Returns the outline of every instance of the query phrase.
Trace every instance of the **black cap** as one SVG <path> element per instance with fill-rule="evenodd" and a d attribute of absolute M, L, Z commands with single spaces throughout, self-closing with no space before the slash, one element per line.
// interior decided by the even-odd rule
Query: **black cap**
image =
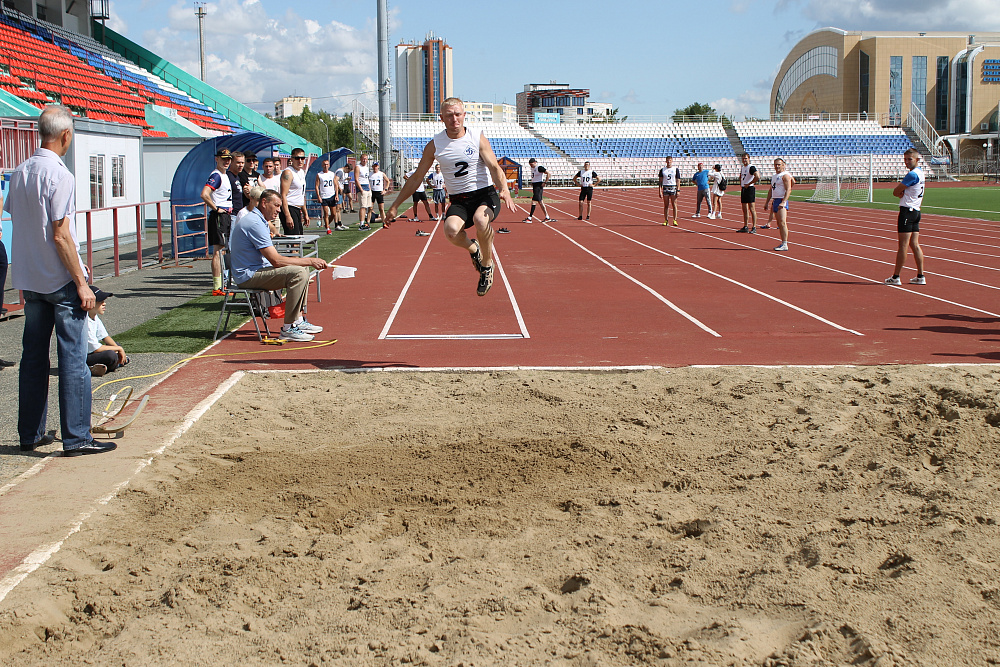
<path fill-rule="evenodd" d="M 215 157 L 220 158 L 232 158 L 232 154 L 230 150 L 226 148 L 220 148 L 215 155 Z"/>
<path fill-rule="evenodd" d="M 106 292 L 95 286 L 91 285 L 92 290 L 98 303 L 105 301 L 108 298 L 113 296 L 114 293 Z"/>
<path fill-rule="evenodd" d="M 721 171 L 721 165 L 719 164 L 715 164 L 713 168 L 717 171 Z"/>
<path fill-rule="evenodd" d="M 538 161 L 534 158 L 530 158 L 532 159 L 529 159 L 529 164 L 531 163 L 535 163 Z"/>

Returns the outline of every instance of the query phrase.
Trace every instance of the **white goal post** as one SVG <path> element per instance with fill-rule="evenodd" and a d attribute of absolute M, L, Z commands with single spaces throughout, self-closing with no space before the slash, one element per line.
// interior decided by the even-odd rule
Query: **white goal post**
<path fill-rule="evenodd" d="M 872 194 L 874 170 L 873 157 L 870 153 L 861 155 L 831 155 L 822 157 L 816 173 L 818 178 L 813 196 L 808 200 L 815 202 L 872 202 Z"/>

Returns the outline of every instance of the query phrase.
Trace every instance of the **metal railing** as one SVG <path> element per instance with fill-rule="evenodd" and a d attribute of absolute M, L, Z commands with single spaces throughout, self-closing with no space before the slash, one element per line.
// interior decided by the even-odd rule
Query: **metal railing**
<path fill-rule="evenodd" d="M 95 247 L 93 235 L 93 214 L 111 210 L 112 217 L 113 276 L 121 276 L 121 254 L 122 238 L 119 227 L 119 212 L 124 209 L 134 209 L 136 226 L 135 238 L 137 266 L 135 270 L 143 269 L 143 241 L 147 219 L 144 212 L 146 207 L 155 206 L 156 210 L 155 218 L 157 239 L 157 246 L 156 263 L 162 264 L 164 256 L 163 250 L 162 211 L 162 205 L 170 200 L 158 200 L 78 211 L 77 215 L 85 215 L 86 237 L 86 264 L 91 283 L 94 279 L 94 253 Z"/>
<path fill-rule="evenodd" d="M 942 157 L 945 153 L 940 146 L 941 140 L 940 136 L 930 122 L 915 103 L 911 102 L 911 108 L 906 120 L 906 124 L 918 137 L 924 144 L 933 157 Z"/>

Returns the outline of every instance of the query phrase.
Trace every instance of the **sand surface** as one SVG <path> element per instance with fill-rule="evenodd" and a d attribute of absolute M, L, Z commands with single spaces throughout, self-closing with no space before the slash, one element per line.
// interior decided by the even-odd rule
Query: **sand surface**
<path fill-rule="evenodd" d="M 162 457 L 0 604 L 0 665 L 397 665 L 669 665 L 862 666 L 1000 664 L 1000 367 L 865 367 L 827 369 L 679 369 L 624 373 L 335 373 L 246 376 Z"/>

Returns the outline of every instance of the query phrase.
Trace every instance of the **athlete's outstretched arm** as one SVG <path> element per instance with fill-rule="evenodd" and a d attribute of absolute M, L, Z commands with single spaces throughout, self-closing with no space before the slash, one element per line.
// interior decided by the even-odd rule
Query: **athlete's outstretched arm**
<path fill-rule="evenodd" d="M 485 134 L 480 134 L 480 157 L 486 164 L 493 178 L 494 185 L 498 191 L 501 199 L 510 211 L 520 211 L 520 209 L 514 202 L 511 196 L 507 183 L 505 174 L 500 166 L 496 157 Z"/>
<path fill-rule="evenodd" d="M 391 221 L 394 220 L 397 214 L 397 209 L 400 204 L 413 195 L 422 179 L 418 174 L 426 174 L 430 169 L 435 159 L 434 142 L 432 138 L 426 145 L 419 163 L 415 171 L 413 171 L 400 190 L 396 199 L 386 213 L 387 218 Z"/>

